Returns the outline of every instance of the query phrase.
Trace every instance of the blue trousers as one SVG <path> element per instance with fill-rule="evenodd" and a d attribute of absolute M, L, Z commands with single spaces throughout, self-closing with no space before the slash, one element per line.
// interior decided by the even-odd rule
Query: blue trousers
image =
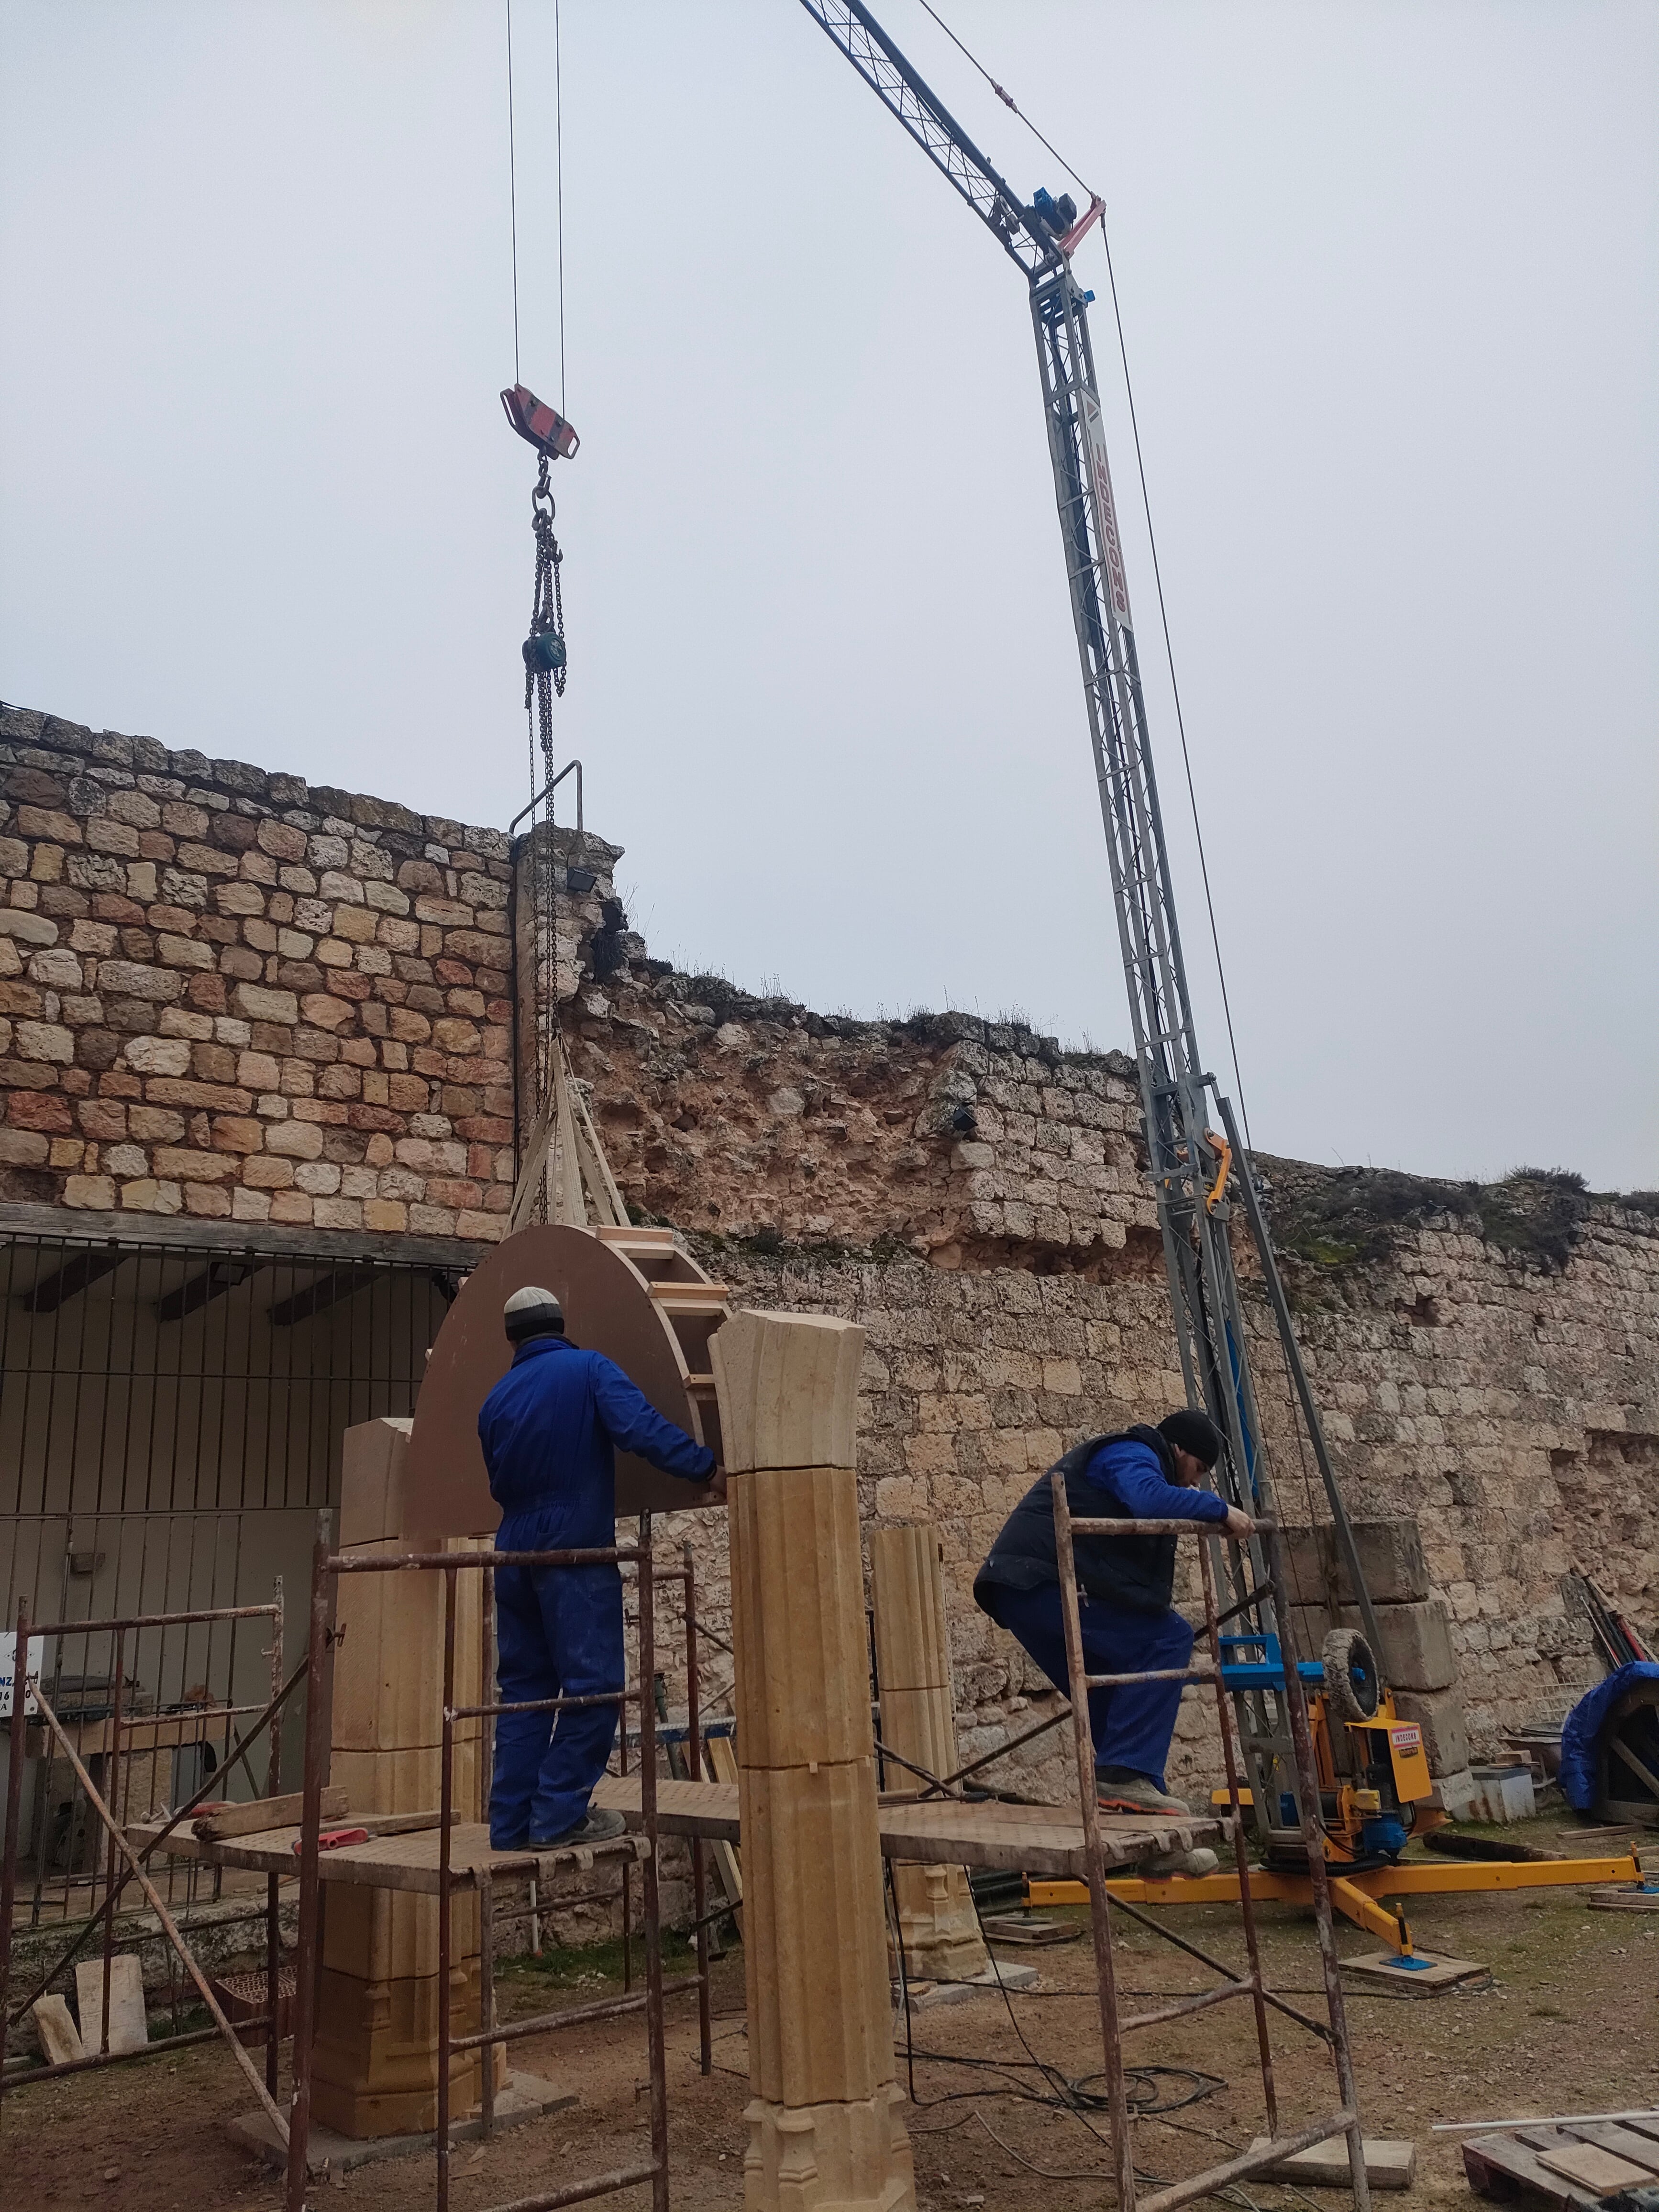
<path fill-rule="evenodd" d="M 618 1691 L 625 1685 L 625 1665 L 621 1577 L 615 1565 L 581 1568 L 503 1567 L 495 1570 L 498 1688 L 503 1703 Z M 593 1787 L 606 1768 L 621 1708 L 607 1704 L 560 1713 L 531 1712 L 498 1717 L 489 1814 L 491 1846 L 504 1850 L 562 1833 L 584 1818 Z"/>
<path fill-rule="evenodd" d="M 1161 1790 L 1183 1685 L 1165 1680 L 1090 1692 L 1089 1710 L 1097 1766 L 1122 1766 L 1146 1777 Z M 1152 1615 L 1115 1607 L 1084 1595 L 1079 1599 L 1085 1670 L 1091 1674 L 1184 1668 L 1190 1662 L 1194 1632 L 1173 1609 Z M 1024 1590 L 981 1584 L 980 1601 L 994 1620 L 1014 1637 L 1060 1692 L 1067 1694 L 1067 1672 L 1060 1591 L 1056 1583 Z"/>

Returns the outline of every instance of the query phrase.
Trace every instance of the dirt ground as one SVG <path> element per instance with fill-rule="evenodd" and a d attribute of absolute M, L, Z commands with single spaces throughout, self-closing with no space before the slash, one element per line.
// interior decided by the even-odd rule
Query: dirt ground
<path fill-rule="evenodd" d="M 1419 1901 L 1412 1920 L 1419 1943 L 1487 1964 L 1489 1981 L 1435 1998 L 1353 1989 L 1348 2004 L 1366 2133 L 1413 2138 L 1419 2151 L 1414 2199 L 1469 2198 L 1455 2144 L 1428 2132 L 1435 2120 L 1606 2110 L 1659 2103 L 1659 1916 L 1591 1911 L 1578 1891 Z M 1075 2212 L 1110 2200 L 1103 2117 L 1055 2109 L 1035 2060 L 1068 2081 L 1091 2075 L 1101 2063 L 1087 1939 L 1036 1954 L 1041 1991 L 929 2008 L 913 2018 L 910 2058 L 898 2039 L 921 2208 Z M 217 2045 L 7 2093 L 0 2162 L 0 2204 L 9 2210 L 104 2203 L 131 2212 L 276 2211 L 281 2188 L 271 2172 L 225 2140 L 221 2123 L 251 2103 L 230 2057 Z M 561 2038 L 528 2038 L 514 2046 L 514 2068 L 548 2078 L 579 2096 L 578 2106 L 483 2144 L 459 2148 L 452 2193 L 456 2212 L 476 2212 L 634 2160 L 647 2151 L 643 2026 L 634 2017 Z M 1137 2167 L 1163 2181 L 1216 2161 L 1261 2130 L 1262 2112 L 1249 2008 L 1232 2003 L 1136 2038 L 1137 2062 L 1218 2078 L 1212 2088 L 1179 2072 L 1149 2078 L 1146 2090 L 1173 2110 L 1136 2121 Z M 698 2075 L 695 2011 L 689 1999 L 671 2000 L 668 2048 L 672 2203 L 685 2212 L 725 2212 L 740 2203 L 747 2083 L 742 1954 L 730 1949 L 714 1972 L 714 2071 Z M 498 1983 L 503 2012 L 516 2016 L 617 1987 L 616 1949 L 506 1966 Z M 380 2162 L 315 2188 L 313 2204 L 415 2212 L 433 2202 L 430 2158 Z M 1310 2116 L 1336 2100 L 1331 2068 L 1318 2043 L 1278 2017 L 1273 2033 L 1282 2122 Z M 1290 1907 L 1261 1909 L 1270 1984 L 1316 2012 L 1320 1982 L 1310 1925 Z M 1147 1996 L 1195 1991 L 1211 1978 L 1156 1936 L 1124 1923 L 1117 1950 L 1123 1990 Z M 1208 1905 L 1183 1910 L 1176 1925 L 1207 1950 L 1243 1964 L 1236 1913 Z M 1270 2212 L 1315 2201 L 1272 2185 L 1249 2185 L 1228 2201 Z M 1344 1954 L 1374 1949 L 1374 1940 L 1339 1923 Z M 648 2201 L 638 2189 L 617 2202 L 634 2212 Z"/>

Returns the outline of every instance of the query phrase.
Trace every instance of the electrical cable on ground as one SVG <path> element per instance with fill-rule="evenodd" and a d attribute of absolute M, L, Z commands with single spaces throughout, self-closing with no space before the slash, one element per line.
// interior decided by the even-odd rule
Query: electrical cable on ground
<path fill-rule="evenodd" d="M 1103 2148 L 1111 2148 L 1109 2137 L 1091 2122 L 1087 2113 L 1108 2110 L 1109 2098 L 1087 2086 L 1101 2078 L 1098 2073 L 1072 2078 L 1036 2056 L 1014 2010 L 1010 1990 L 999 1974 L 998 1984 L 1013 2032 L 1027 2056 L 1022 2060 L 1000 2060 L 980 2055 L 957 2054 L 916 2049 L 893 1869 L 890 1861 L 885 1864 L 884 1891 L 900 1986 L 900 2003 L 904 2017 L 908 2092 L 912 2105 L 921 2110 L 994 2095 L 1069 2112 Z M 1132 2114 L 1150 2117 L 1185 2107 L 1226 2086 L 1225 2079 L 1193 2069 L 1149 2064 L 1124 2069 L 1125 2085 Z M 951 2091 L 927 2099 L 918 2095 L 914 2075 L 916 2059 L 981 2071 L 999 2076 L 1001 2086 Z M 1161 2084 L 1167 2078 L 1186 2082 L 1186 2094 L 1160 2102 Z M 1015 2078 L 1026 2072 L 1036 2072 L 1046 2088 L 1039 2090 Z M 1080 1995 L 1076 1992 L 1032 1992 L 1036 1995 Z M 978 1902 L 974 1900 L 976 1921 L 980 1919 Z M 944 2128 L 923 2132 L 951 2132 Z"/>

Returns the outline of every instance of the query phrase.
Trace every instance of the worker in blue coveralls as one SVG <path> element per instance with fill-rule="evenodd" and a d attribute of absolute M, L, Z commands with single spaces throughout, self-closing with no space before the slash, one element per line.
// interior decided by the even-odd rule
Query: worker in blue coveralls
<path fill-rule="evenodd" d="M 1012 1635 L 1062 1693 L 1068 1683 L 1050 1476 L 1062 1473 L 1072 1514 L 1079 1518 L 1181 1519 L 1214 1524 L 1235 1537 L 1250 1534 L 1254 1520 L 1200 1485 L 1220 1455 L 1224 1438 L 1206 1414 L 1183 1408 L 1150 1425 L 1089 1437 L 1071 1449 L 1026 1493 L 1000 1530 L 973 1586 L 976 1604 Z M 1190 1662 L 1194 1632 L 1171 1604 L 1178 1538 L 1079 1536 L 1074 1540 L 1084 1657 L 1091 1674 L 1186 1668 Z M 1160 1680 L 1089 1692 L 1099 1805 L 1106 1811 L 1176 1817 L 1189 1813 L 1188 1803 L 1166 1791 L 1164 1772 L 1183 1684 Z M 1158 1859 L 1160 1869 L 1197 1875 L 1214 1870 L 1215 1854 L 1198 1850 Z"/>
<path fill-rule="evenodd" d="M 687 1504 L 723 1500 L 726 1481 L 712 1452 L 662 1417 L 616 1364 L 567 1340 L 560 1301 L 545 1288 L 525 1287 L 507 1300 L 503 1324 L 514 1351 L 511 1369 L 485 1400 L 477 1425 L 492 1496 L 502 1510 L 497 1550 L 605 1549 L 616 1544 L 614 1450 L 623 1449 L 697 1488 Z M 495 1571 L 499 1698 L 506 1704 L 620 1691 L 626 1682 L 620 1569 L 610 1564 L 576 1568 L 504 1566 Z M 608 1703 L 560 1712 L 502 1713 L 497 1719 L 489 1820 L 492 1847 L 508 1850 L 592 1843 L 622 1832 L 622 1815 L 588 1804 L 609 1758 L 621 1707 Z"/>

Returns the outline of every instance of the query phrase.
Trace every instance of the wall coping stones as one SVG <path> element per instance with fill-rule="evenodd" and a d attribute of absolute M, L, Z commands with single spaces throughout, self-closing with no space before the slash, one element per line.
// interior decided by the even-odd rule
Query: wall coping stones
<path fill-rule="evenodd" d="M 393 800 L 309 784 L 299 775 L 270 772 L 240 761 L 209 757 L 195 749 L 170 750 L 151 738 L 92 730 L 40 711 L 0 704 L 0 746 L 23 747 L 97 763 L 87 774 L 102 784 L 112 781 L 109 770 L 130 770 L 135 777 L 171 779 L 191 787 L 184 794 L 191 803 L 212 803 L 211 793 L 280 812 L 299 810 L 334 816 L 343 827 L 378 831 L 387 830 L 504 861 L 509 850 L 505 832 L 421 815 Z"/>

